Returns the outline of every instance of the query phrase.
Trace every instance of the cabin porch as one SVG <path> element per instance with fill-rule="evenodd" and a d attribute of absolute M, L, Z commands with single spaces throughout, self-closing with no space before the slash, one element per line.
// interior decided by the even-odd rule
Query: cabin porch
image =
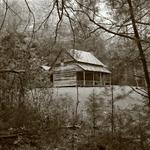
<path fill-rule="evenodd" d="M 81 72 L 77 72 L 76 77 L 77 75 L 77 85 L 81 87 L 85 87 L 88 86 L 86 87 L 97 86 L 101 86 L 110 85 L 111 83 L 111 81 L 110 74 L 101 72 L 87 71 L 79 71 Z"/>

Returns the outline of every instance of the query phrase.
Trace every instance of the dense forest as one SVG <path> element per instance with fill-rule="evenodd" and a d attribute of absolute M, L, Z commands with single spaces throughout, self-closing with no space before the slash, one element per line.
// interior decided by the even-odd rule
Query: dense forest
<path fill-rule="evenodd" d="M 69 150 L 148 150 L 150 146 L 150 121 L 149 117 L 150 111 L 150 31 L 150 0 L 52 0 L 0 0 L 0 149 L 5 150 L 62 150 L 60 149 Z M 91 52 L 98 58 L 107 65 L 111 73 L 112 85 L 104 91 L 103 96 L 93 90 L 89 95 L 86 102 L 86 114 L 84 118 L 78 111 L 79 100 L 73 105 L 73 99 L 67 95 L 57 98 L 53 96 L 53 91 L 50 77 L 57 58 L 62 50 L 77 49 Z M 129 86 L 137 95 L 141 96 L 144 101 L 144 105 L 136 105 L 130 109 L 128 108 L 122 109 L 114 107 L 114 101 L 118 98 L 123 99 L 128 95 L 123 94 L 117 97 L 114 96 L 114 86 Z M 43 65 L 52 67 L 49 71 L 42 69 Z M 107 104 L 103 101 L 109 97 L 110 102 Z M 36 89 L 42 89 L 36 93 L 32 92 Z"/>

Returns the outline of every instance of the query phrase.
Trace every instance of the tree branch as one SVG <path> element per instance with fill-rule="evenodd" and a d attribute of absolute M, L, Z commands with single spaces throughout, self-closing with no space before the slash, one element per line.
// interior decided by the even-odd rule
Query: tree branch
<path fill-rule="evenodd" d="M 8 5 L 6 1 L 5 6 L 6 4 L 5 13 L 0 27 L 0 31 L 1 31 L 5 22 L 8 10 Z"/>

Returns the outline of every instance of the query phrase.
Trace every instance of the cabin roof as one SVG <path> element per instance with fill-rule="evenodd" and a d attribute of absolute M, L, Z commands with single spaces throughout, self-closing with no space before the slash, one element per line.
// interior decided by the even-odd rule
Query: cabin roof
<path fill-rule="evenodd" d="M 101 72 L 106 73 L 111 73 L 107 68 L 100 66 L 91 65 L 89 64 L 78 63 L 76 64 L 84 70 L 86 71 L 90 71 Z"/>
<path fill-rule="evenodd" d="M 106 67 L 102 62 L 95 57 L 92 53 L 80 50 L 72 49 L 71 50 L 67 50 L 68 53 L 78 62 L 86 63 L 90 64 L 97 65 L 101 66 Z"/>
<path fill-rule="evenodd" d="M 50 66 L 42 65 L 41 68 L 42 68 L 46 71 L 50 70 L 51 67 Z"/>

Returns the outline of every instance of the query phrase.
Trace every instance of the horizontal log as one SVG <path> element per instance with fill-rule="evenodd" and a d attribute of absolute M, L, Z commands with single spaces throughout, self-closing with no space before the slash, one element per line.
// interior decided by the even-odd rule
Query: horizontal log
<path fill-rule="evenodd" d="M 72 80 L 76 81 L 76 77 L 63 77 L 59 78 L 55 78 L 55 81 L 61 81 L 66 80 L 64 81 L 68 80 Z"/>
<path fill-rule="evenodd" d="M 77 84 L 75 80 L 68 80 L 70 81 L 66 80 L 68 81 L 54 81 L 54 85 L 55 87 L 60 86 L 75 86 Z"/>
<path fill-rule="evenodd" d="M 8 73 L 6 72 L 11 73 L 25 73 L 25 70 L 18 70 L 6 69 L 0 69 L 0 73 Z"/>

